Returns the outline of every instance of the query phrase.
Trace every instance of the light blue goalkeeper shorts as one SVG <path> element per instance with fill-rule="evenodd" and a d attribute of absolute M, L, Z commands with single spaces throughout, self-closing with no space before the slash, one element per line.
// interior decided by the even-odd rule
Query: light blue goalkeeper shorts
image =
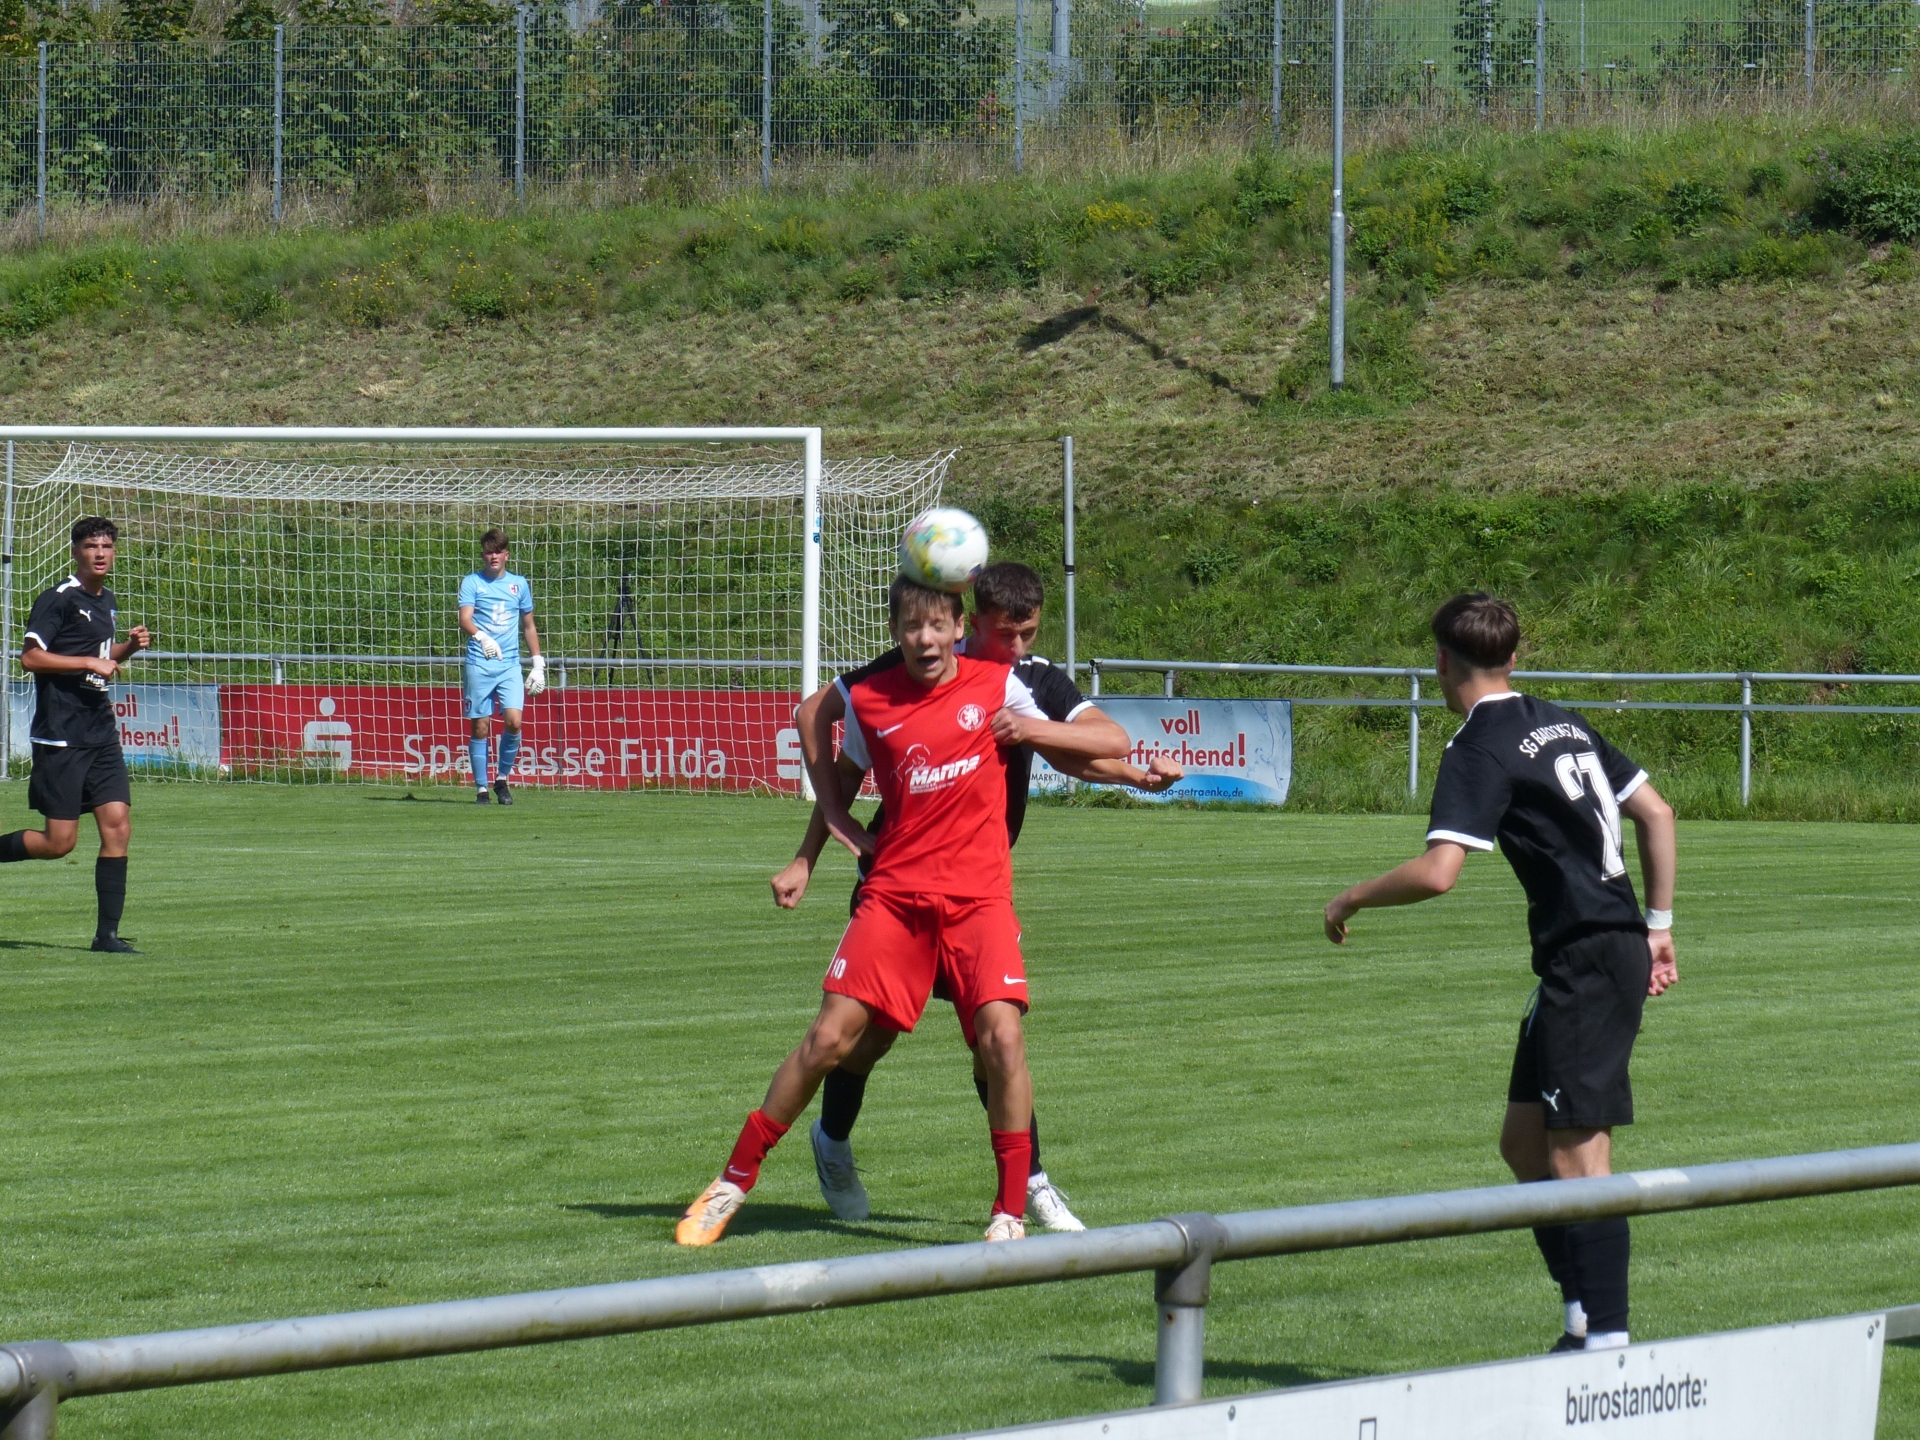
<path fill-rule="evenodd" d="M 469 720 L 493 717 L 497 706 L 501 710 L 522 710 L 525 705 L 524 681 L 517 658 L 498 661 L 467 662 L 463 666 L 464 716 Z"/>

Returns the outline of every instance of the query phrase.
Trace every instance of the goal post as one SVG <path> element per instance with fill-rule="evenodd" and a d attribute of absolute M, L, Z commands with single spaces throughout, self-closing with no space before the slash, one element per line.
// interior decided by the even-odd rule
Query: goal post
<path fill-rule="evenodd" d="M 427 783 L 468 777 L 454 597 L 488 527 L 508 532 L 512 570 L 527 577 L 550 679 L 546 696 L 528 699 L 520 781 L 605 788 L 645 785 L 806 792 L 790 708 L 830 667 L 858 664 L 885 644 L 884 595 L 901 526 L 938 498 L 951 457 L 827 461 L 819 427 L 336 427 L 4 426 L 5 503 L 0 518 L 0 651 L 9 667 L 0 743 L 9 771 L 23 761 L 29 702 L 12 662 L 31 597 L 67 574 L 67 528 L 83 514 L 104 513 L 122 529 L 113 581 L 122 625 L 148 624 L 156 647 L 129 666 L 115 694 L 130 762 L 151 772 L 285 780 L 348 779 Z"/>

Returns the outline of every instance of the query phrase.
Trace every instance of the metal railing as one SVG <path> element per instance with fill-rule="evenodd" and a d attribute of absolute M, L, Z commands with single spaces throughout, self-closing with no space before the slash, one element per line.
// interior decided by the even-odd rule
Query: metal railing
<path fill-rule="evenodd" d="M 236 31 L 206 40 L 146 34 L 132 21 L 111 41 L 40 40 L 32 53 L 0 59 L 0 200 L 10 209 L 66 203 L 254 195 L 277 222 L 287 192 L 490 186 L 517 195 L 687 165 L 771 182 L 776 171 L 815 165 L 961 156 L 968 165 L 1012 170 L 1048 148 L 1073 152 L 1146 138 L 1277 135 L 1322 122 L 1332 93 L 1333 0 L 1221 0 L 1185 6 L 1130 0 L 983 0 L 977 7 L 936 0 L 715 0 L 686 4 L 586 3 L 522 8 L 484 25 L 263 25 L 255 12 L 235 11 Z M 1911 96 L 1920 23 L 1909 0 L 1751 0 L 1734 10 L 1686 0 L 1346 0 L 1346 101 L 1353 114 L 1391 116 L 1397 127 L 1460 123 L 1543 126 L 1642 105 L 1848 94 Z"/>
<path fill-rule="evenodd" d="M 1751 803 L 1752 717 L 1757 714 L 1871 715 L 1920 716 L 1920 706 L 1904 706 L 1754 701 L 1754 685 L 1920 685 L 1920 675 L 1749 671 L 1677 672 L 1515 671 L 1514 681 L 1626 684 L 1740 685 L 1740 700 L 1723 702 L 1625 700 L 1621 698 L 1556 698 L 1553 703 L 1572 709 L 1718 712 L 1739 715 L 1739 777 L 1741 805 Z M 1284 696 L 1292 705 L 1406 708 L 1409 716 L 1408 794 L 1417 795 L 1419 787 L 1420 738 L 1419 710 L 1444 707 L 1444 700 L 1421 697 L 1421 680 L 1438 678 L 1435 669 L 1418 667 L 1338 666 L 1097 658 L 1089 662 L 1091 696 L 1101 697 L 1103 673 L 1161 673 L 1165 698 L 1173 698 L 1178 674 L 1403 678 L 1410 688 L 1407 697 Z"/>
<path fill-rule="evenodd" d="M 1228 1214 L 1182 1214 L 1145 1223 L 996 1244 L 973 1243 L 513 1295 L 100 1340 L 0 1344 L 0 1440 L 48 1440 L 60 1401 L 87 1396 L 391 1361 L 1146 1271 L 1153 1271 L 1157 1322 L 1155 1404 L 1183 1403 L 1199 1399 L 1204 1366 L 1204 1324 L 1212 1263 L 1890 1187 L 1920 1184 L 1920 1143 L 1659 1170 L 1535 1185 L 1513 1185 Z M 1895 1338 L 1920 1331 L 1920 1307 L 1907 1307 L 1888 1331 Z"/>

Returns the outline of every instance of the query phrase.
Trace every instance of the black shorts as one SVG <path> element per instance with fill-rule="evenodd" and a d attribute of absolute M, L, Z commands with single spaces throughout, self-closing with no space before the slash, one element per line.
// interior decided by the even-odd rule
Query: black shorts
<path fill-rule="evenodd" d="M 116 742 L 109 745 L 63 747 L 34 743 L 28 799 L 29 807 L 51 820 L 78 820 L 81 815 L 109 802 L 131 803 L 130 784 L 121 746 Z"/>
<path fill-rule="evenodd" d="M 1510 1103 L 1543 1103 L 1546 1128 L 1602 1128 L 1633 1123 L 1633 1107 L 1629 1065 L 1650 982 L 1651 959 L 1647 936 L 1635 931 L 1617 930 L 1596 933 L 1572 942 L 1551 955 L 1521 1027 L 1509 1084 Z"/>

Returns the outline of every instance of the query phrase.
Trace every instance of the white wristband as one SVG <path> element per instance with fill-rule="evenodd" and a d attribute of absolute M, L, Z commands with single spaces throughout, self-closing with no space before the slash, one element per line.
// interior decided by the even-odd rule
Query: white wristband
<path fill-rule="evenodd" d="M 1673 919 L 1672 910 L 1662 910 L 1649 907 L 1644 911 L 1644 920 L 1649 931 L 1668 931 L 1672 928 Z"/>

